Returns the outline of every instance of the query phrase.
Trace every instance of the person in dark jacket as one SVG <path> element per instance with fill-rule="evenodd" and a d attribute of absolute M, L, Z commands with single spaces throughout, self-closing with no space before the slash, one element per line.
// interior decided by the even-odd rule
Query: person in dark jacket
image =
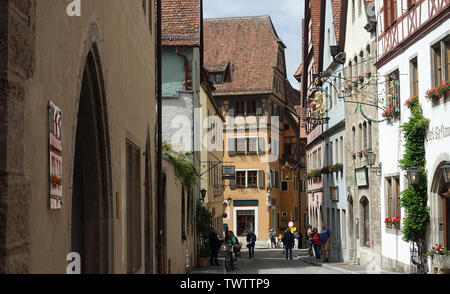
<path fill-rule="evenodd" d="M 214 228 L 211 228 L 211 231 L 209 235 L 209 240 L 211 253 L 210 260 L 210 265 L 215 266 L 220 266 L 220 264 L 218 262 L 218 255 L 219 249 L 221 245 L 220 239 L 218 237 L 217 233 Z"/>
<path fill-rule="evenodd" d="M 282 241 L 285 248 L 286 258 L 287 261 L 288 257 L 288 252 L 289 254 L 289 259 L 293 260 L 292 254 L 292 250 L 295 244 L 295 241 L 293 233 L 290 230 L 290 228 L 287 228 L 284 235 L 283 234 Z"/>
<path fill-rule="evenodd" d="M 247 245 L 247 246 L 249 250 L 249 259 L 255 258 L 254 257 L 254 253 L 255 243 L 257 239 L 256 235 L 254 234 L 253 230 L 250 230 L 249 234 L 247 236 L 246 240 L 248 244 Z"/>

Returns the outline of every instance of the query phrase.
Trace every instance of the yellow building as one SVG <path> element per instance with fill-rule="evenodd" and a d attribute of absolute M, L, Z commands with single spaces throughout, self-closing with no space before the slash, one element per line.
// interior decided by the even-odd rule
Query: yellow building
<path fill-rule="evenodd" d="M 233 231 L 242 241 L 250 230 L 254 231 L 258 238 L 257 245 L 266 246 L 269 235 L 269 230 L 273 228 L 280 232 L 293 220 L 295 227 L 301 227 L 299 212 L 299 173 L 295 177 L 293 171 L 301 166 L 298 161 L 299 155 L 298 129 L 299 119 L 295 111 L 289 106 L 286 97 L 286 71 L 284 51 L 286 47 L 278 37 L 269 16 L 205 19 L 204 23 L 205 65 L 216 88 L 213 94 L 216 101 L 226 119 L 224 130 L 224 166 L 235 167 L 234 178 L 225 181 L 224 199 L 226 205 L 224 226 Z M 287 180 L 283 168 L 288 161 L 290 167 Z"/>

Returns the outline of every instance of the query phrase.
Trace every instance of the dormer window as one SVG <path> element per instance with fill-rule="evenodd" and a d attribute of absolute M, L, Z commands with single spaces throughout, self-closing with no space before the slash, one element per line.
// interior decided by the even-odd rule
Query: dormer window
<path fill-rule="evenodd" d="M 215 73 L 211 73 L 210 76 L 210 80 L 215 84 L 223 84 L 223 79 L 224 73 L 222 72 L 217 72 Z"/>

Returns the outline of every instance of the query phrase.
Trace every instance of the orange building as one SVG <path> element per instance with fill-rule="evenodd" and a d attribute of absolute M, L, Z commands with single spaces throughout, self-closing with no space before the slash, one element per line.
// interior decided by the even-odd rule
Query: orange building
<path fill-rule="evenodd" d="M 288 83 L 286 79 L 286 70 L 284 50 L 285 46 L 278 36 L 269 16 L 204 19 L 204 64 L 216 89 L 213 94 L 216 101 L 226 119 L 224 130 L 224 150 L 223 165 L 235 168 L 234 179 L 225 181 L 224 198 L 225 212 L 223 222 L 225 227 L 233 231 L 242 241 L 250 230 L 254 230 L 258 238 L 257 244 L 266 246 L 269 236 L 269 231 L 272 227 L 280 233 L 293 220 L 295 228 L 301 228 L 303 218 L 300 214 L 299 199 L 300 195 L 299 172 L 300 168 L 299 117 L 295 110 L 289 105 L 287 97 Z"/>

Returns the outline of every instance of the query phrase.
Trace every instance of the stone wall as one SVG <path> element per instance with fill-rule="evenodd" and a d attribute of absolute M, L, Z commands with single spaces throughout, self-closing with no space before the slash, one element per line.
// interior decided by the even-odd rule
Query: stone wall
<path fill-rule="evenodd" d="M 25 81 L 33 76 L 34 71 L 35 19 L 35 1 L 31 0 L 21 1 L 1 1 L 0 6 L 0 50 L 1 54 L 0 59 L 0 204 L 0 273 L 29 273 L 28 261 L 29 237 L 28 217 L 30 190 L 29 183 L 24 174 L 23 166 L 24 156 L 24 133 Z"/>

